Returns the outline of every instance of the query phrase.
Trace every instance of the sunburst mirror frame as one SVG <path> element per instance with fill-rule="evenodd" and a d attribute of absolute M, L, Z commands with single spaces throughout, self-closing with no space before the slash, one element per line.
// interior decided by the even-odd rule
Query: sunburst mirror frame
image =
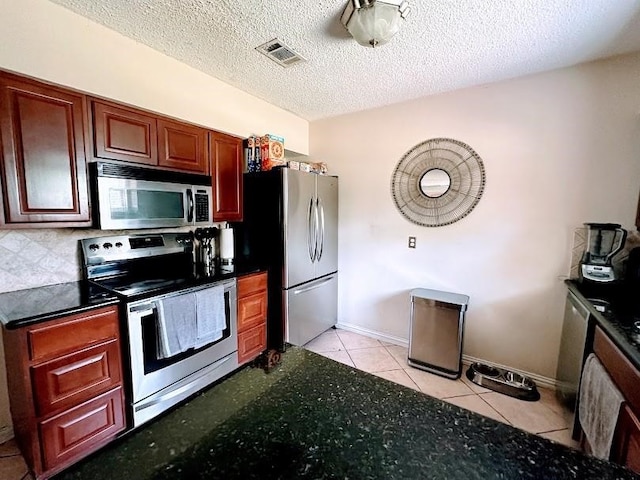
<path fill-rule="evenodd" d="M 415 224 L 428 227 L 434 227 L 452 224 L 468 215 L 478 203 L 484 191 L 486 179 L 484 165 L 478 154 L 468 145 L 457 140 L 446 138 L 433 138 L 425 141 L 415 146 L 404 155 L 394 169 L 391 180 L 391 192 L 396 207 L 405 218 Z"/>

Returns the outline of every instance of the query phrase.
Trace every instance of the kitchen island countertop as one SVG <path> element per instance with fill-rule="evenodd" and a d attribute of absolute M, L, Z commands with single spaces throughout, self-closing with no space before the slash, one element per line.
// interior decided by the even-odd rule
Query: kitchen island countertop
<path fill-rule="evenodd" d="M 290 347 L 283 356 L 282 363 L 269 373 L 247 367 L 195 397 L 189 402 L 135 431 L 130 432 L 101 451 L 57 476 L 56 480 L 112 479 L 133 478 L 140 480 L 181 479 L 291 479 L 295 478 L 386 479 L 629 479 L 638 477 L 622 467 L 590 457 L 561 445 L 503 424 L 296 347 Z"/>

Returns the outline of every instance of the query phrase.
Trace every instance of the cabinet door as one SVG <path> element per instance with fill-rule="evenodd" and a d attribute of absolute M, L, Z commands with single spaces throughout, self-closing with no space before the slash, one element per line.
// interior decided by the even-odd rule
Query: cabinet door
<path fill-rule="evenodd" d="M 102 159 L 120 160 L 151 165 L 157 165 L 158 161 L 157 148 L 157 126 L 155 118 L 142 112 L 117 107 L 94 100 L 92 105 L 94 156 Z"/>
<path fill-rule="evenodd" d="M 193 126 L 165 120 L 158 120 L 158 165 L 160 166 L 198 173 L 204 174 L 208 174 L 209 168 L 209 160 L 207 148 L 207 130 Z"/>
<path fill-rule="evenodd" d="M 84 96 L 35 82 L 25 81 L 4 74 L 0 79 L 0 136 L 2 147 L 2 163 L 5 222 L 9 224 L 27 224 L 40 227 L 52 221 L 58 226 L 81 226 L 90 224 L 88 190 L 84 144 Z"/>
<path fill-rule="evenodd" d="M 213 178 L 214 209 L 213 214 L 214 221 L 242 221 L 242 190 L 243 186 L 242 169 L 242 139 L 211 131 L 210 136 L 211 160 L 211 174 Z"/>
<path fill-rule="evenodd" d="M 633 471 L 640 474 L 640 422 L 626 403 L 620 410 L 620 415 L 612 444 L 612 452 L 611 459 L 627 467 Z"/>

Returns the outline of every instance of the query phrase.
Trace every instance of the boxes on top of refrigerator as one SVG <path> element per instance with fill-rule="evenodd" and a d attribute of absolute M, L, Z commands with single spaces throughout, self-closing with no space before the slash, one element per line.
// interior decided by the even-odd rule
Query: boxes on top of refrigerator
<path fill-rule="evenodd" d="M 285 164 L 284 153 L 285 155 L 284 143 L 284 139 L 285 138 L 270 134 L 266 134 L 261 139 L 262 170 L 269 170 L 276 166 L 280 166 Z"/>

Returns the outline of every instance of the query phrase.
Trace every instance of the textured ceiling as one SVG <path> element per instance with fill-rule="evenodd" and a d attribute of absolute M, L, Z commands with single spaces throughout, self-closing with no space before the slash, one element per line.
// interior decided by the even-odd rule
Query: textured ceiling
<path fill-rule="evenodd" d="M 57 3 L 232 85 L 309 120 L 361 110 L 428 95 L 549 70 L 622 53 L 640 50 L 640 0 L 410 0 L 412 11 L 398 35 L 387 44 L 375 49 L 361 47 L 350 37 L 338 21 L 346 0 L 52 0 Z M 286 69 L 274 63 L 253 48 L 277 36 L 308 60 Z"/>

